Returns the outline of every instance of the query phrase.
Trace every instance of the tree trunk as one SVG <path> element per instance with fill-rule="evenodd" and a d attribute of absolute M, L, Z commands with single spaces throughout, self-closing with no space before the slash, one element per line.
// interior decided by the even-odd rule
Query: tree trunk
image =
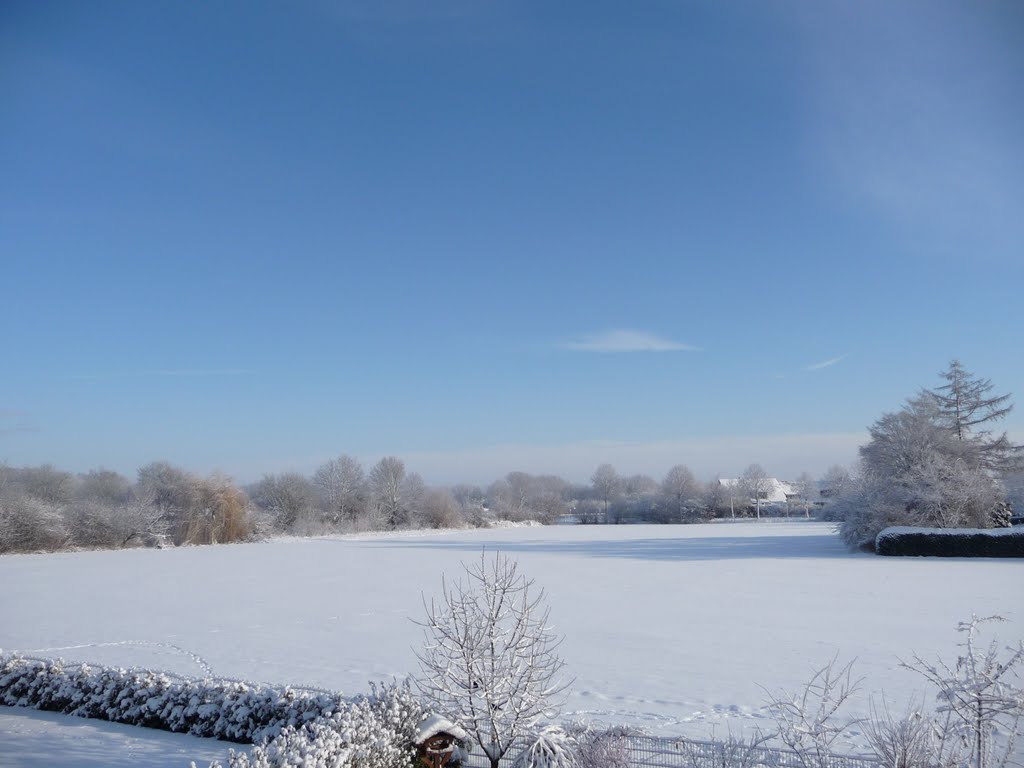
<path fill-rule="evenodd" d="M 985 763 L 983 755 L 983 717 L 982 704 L 979 698 L 977 703 L 976 722 L 976 768 L 985 768 Z"/>

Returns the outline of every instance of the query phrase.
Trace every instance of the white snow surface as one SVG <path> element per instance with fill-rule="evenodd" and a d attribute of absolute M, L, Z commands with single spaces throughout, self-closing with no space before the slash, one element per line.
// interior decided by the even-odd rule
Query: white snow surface
<path fill-rule="evenodd" d="M 0 648 L 40 656 L 126 666 L 137 665 L 189 675 L 204 675 L 203 662 L 218 676 L 364 693 L 368 681 L 403 677 L 418 670 L 412 648 L 422 642 L 421 630 L 410 621 L 424 616 L 421 598 L 439 594 L 442 574 L 457 578 L 461 562 L 478 557 L 482 548 L 507 552 L 548 592 L 553 624 L 566 638 L 560 650 L 575 681 L 561 717 L 641 726 L 656 735 L 720 736 L 764 724 L 766 691 L 795 690 L 834 656 L 854 664 L 864 692 L 847 711 L 851 717 L 867 715 L 867 693 L 882 693 L 900 710 L 915 690 L 934 698 L 922 678 L 898 666 L 914 654 L 955 660 L 959 620 L 999 613 L 1010 621 L 994 626 L 1001 639 L 1012 643 L 1024 636 L 1024 561 L 1011 559 L 887 558 L 847 551 L 830 524 L 797 521 L 679 526 L 555 526 L 273 541 L 253 544 L 0 557 Z M 863 750 L 863 739 L 853 730 L 844 746 Z"/>
<path fill-rule="evenodd" d="M 245 752 L 244 747 L 226 742 L 144 728 L 27 709 L 0 706 L 0 768 L 163 768 L 188 768 L 193 759 L 197 765 L 207 765 L 214 759 L 226 760 L 229 748 Z"/>

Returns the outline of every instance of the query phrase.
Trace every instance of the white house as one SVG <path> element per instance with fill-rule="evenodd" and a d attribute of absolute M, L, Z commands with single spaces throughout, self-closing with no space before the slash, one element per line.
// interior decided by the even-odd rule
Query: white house
<path fill-rule="evenodd" d="M 761 494 L 761 501 L 763 505 L 784 504 L 788 501 L 797 500 L 798 494 L 794 484 L 774 478 L 767 478 L 768 490 Z M 723 488 L 739 491 L 740 485 L 740 478 L 722 478 L 718 480 Z"/>

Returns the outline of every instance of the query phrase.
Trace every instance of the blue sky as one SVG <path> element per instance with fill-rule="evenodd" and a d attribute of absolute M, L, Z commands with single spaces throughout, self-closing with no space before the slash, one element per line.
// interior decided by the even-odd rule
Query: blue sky
<path fill-rule="evenodd" d="M 951 358 L 1024 398 L 1024 45 L 1024 9 L 1018 2 L 839 3 L 371 1 L 72 3 L 13 0 L 0 9 L 0 250 L 5 355 L 0 385 L 0 460 L 15 465 L 49 462 L 74 471 L 103 466 L 127 473 L 156 458 L 252 481 L 265 472 L 304 471 L 343 451 L 367 460 L 397 454 L 430 482 L 486 482 L 516 468 L 586 480 L 600 461 L 657 476 L 679 462 L 703 476 L 735 474 L 755 460 L 780 477 L 852 461 L 867 425 L 936 378 Z M 1024 439 L 1024 405 L 1005 426 Z"/>

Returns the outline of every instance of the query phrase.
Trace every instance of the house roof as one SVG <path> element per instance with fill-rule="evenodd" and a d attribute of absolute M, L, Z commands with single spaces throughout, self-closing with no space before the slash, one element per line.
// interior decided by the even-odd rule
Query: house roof
<path fill-rule="evenodd" d="M 768 478 L 769 486 L 767 496 L 763 501 L 772 502 L 785 502 L 788 495 L 794 495 L 796 490 L 791 483 L 773 478 Z M 740 478 L 720 478 L 719 481 L 722 486 L 728 488 L 737 487 L 740 483 Z"/>

